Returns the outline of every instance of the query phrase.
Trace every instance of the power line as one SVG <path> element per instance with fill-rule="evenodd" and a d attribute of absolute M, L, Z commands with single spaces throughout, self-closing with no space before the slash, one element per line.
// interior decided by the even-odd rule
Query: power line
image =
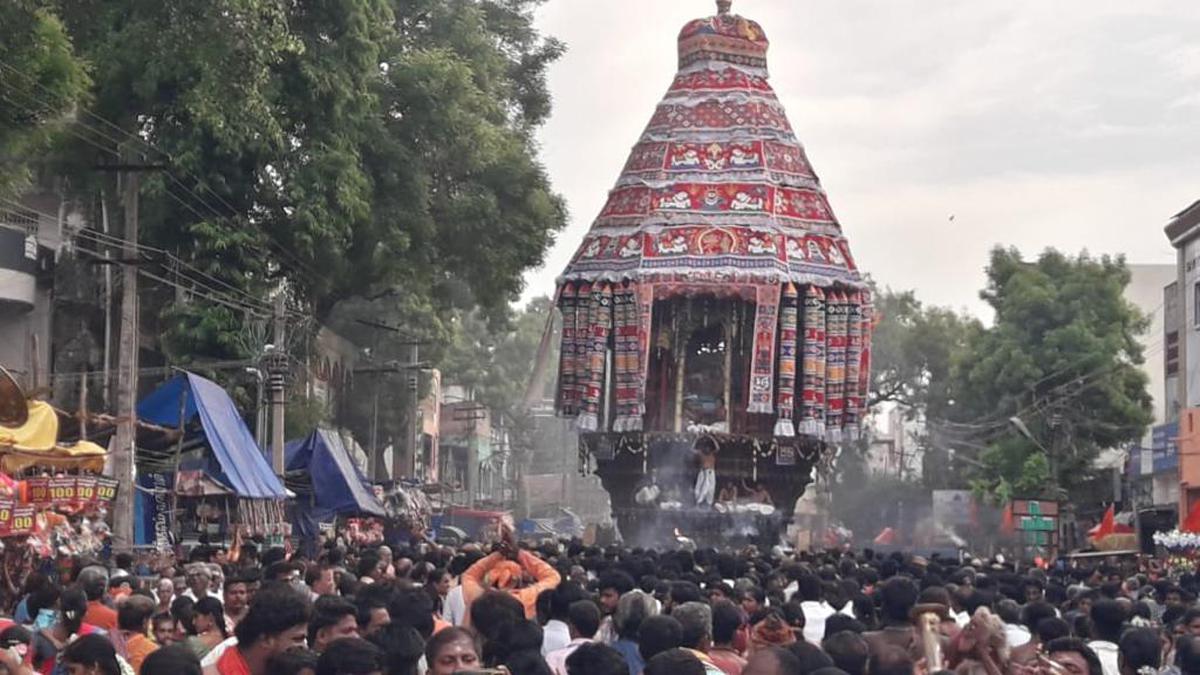
<path fill-rule="evenodd" d="M 204 299 L 261 317 L 271 316 L 271 307 L 260 301 L 254 301 L 254 304 L 235 298 L 196 279 L 184 277 L 196 286 L 187 286 L 151 273 L 144 269 L 139 268 L 138 272 L 142 275 Z M 106 257 L 85 248 L 76 248 L 78 252 L 111 263 L 136 264 L 136 261 L 121 261 Z M 90 235 L 97 233 L 87 230 L 80 230 L 76 234 L 94 243 L 112 244 L 102 239 L 93 239 Z M 0 223 L 0 227 L 25 232 L 20 228 Z M 52 218 L 48 214 L 29 209 L 28 210 L 43 217 Z M 139 245 L 136 249 L 139 253 L 143 251 L 143 247 Z M 14 203 L 9 200 L 0 197 L 0 201 Z"/>
<path fill-rule="evenodd" d="M 220 219 L 227 217 L 236 220 L 242 215 L 232 204 L 205 182 L 185 167 L 176 164 L 178 169 L 220 202 L 228 211 L 229 216 L 222 216 L 219 211 L 204 199 L 193 189 L 186 186 L 168 170 L 163 172 L 168 178 Z M 84 106 L 78 106 L 78 110 L 113 129 L 130 140 L 164 157 L 168 162 L 175 163 L 176 159 L 168 153 L 141 137 L 131 133 L 112 121 L 107 119 Z M 316 276 L 316 272 L 295 253 L 285 246 L 264 229 L 259 228 L 259 232 L 274 246 L 279 253 L 286 257 L 303 272 Z M 49 89 L 25 72 L 0 59 L 0 68 L 4 68 L 20 76 L 49 94 L 54 94 Z M 121 142 L 102 131 L 76 119 L 75 123 L 120 146 Z M 50 101 L 36 97 L 31 93 L 25 93 L 29 97 L 39 101 L 51 108 Z M 109 152 L 114 152 L 92 143 L 93 146 Z M 192 210 L 202 220 L 207 220 Z M 173 196 L 168 187 L 166 193 Z"/>
<path fill-rule="evenodd" d="M 274 311 L 272 306 L 247 292 L 208 274 L 165 250 L 150 245 L 134 242 L 133 246 L 138 252 L 148 254 L 147 258 L 164 257 L 176 264 L 187 267 L 202 278 L 199 280 L 174 270 L 176 274 L 200 286 L 206 291 L 227 300 L 254 310 L 256 314 L 269 314 Z M 76 230 L 75 235 L 98 245 L 108 245 L 119 248 L 127 244 L 119 237 L 88 229 Z M 58 220 L 58 216 L 30 208 L 21 203 L 1 196 L 0 201 L 50 220 Z M 207 282 L 214 282 L 241 295 L 246 300 L 240 300 L 213 286 Z M 307 316 L 299 312 L 285 311 L 285 315 L 297 320 L 307 320 Z M 0 226 L 12 229 L 22 229 L 6 225 L 0 222 Z M 176 286 L 184 290 L 196 291 L 185 286 Z M 110 259 L 105 259 L 110 262 L 117 262 Z M 165 267 L 160 261 L 154 261 Z"/>
<path fill-rule="evenodd" d="M 183 277 L 198 286 L 200 290 L 180 285 L 177 281 L 169 284 L 193 293 L 205 292 L 206 297 L 213 297 L 225 304 L 234 304 L 261 315 L 270 315 L 271 306 L 245 292 L 240 292 L 247 299 L 242 300 L 211 286 L 207 283 L 189 276 Z M 120 246 L 123 240 L 87 229 L 79 229 L 76 235 L 95 244 L 104 245 Z M 56 220 L 56 216 L 44 213 L 35 209 L 30 209 L 19 203 L 0 196 L 0 201 L 10 204 L 51 220 Z M 149 251 L 172 258 L 177 262 L 183 262 L 166 252 L 153 246 L 138 244 L 133 247 L 139 252 Z M 11 229 L 21 229 L 1 222 L 0 227 Z M 113 259 L 95 255 L 107 262 L 121 262 Z M 89 255 L 94 255 L 91 251 L 84 249 L 77 249 Z M 131 264 L 132 260 L 124 263 Z"/>

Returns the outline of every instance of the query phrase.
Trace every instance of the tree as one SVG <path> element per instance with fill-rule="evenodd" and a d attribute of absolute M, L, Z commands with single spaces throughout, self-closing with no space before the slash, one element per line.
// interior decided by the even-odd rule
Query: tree
<path fill-rule="evenodd" d="M 886 288 L 873 290 L 876 321 L 872 336 L 872 382 L 869 408 L 877 414 L 898 405 L 907 419 L 928 430 L 927 420 L 943 418 L 947 406 L 952 367 L 958 353 L 966 345 L 971 334 L 982 329 L 978 321 L 945 308 L 926 306 L 910 291 L 899 291 Z M 957 482 L 957 476 L 944 448 L 933 442 L 929 434 L 925 432 L 917 439 L 926 461 L 921 475 L 926 487 L 945 487 Z M 838 458 L 839 479 L 850 495 L 860 490 L 867 482 L 865 462 L 871 441 L 868 435 Z"/>
<path fill-rule="evenodd" d="M 1024 261 L 1016 249 L 993 250 L 982 297 L 996 313 L 993 327 L 972 334 L 969 343 L 954 363 L 944 427 L 958 436 L 960 448 L 981 448 L 973 475 L 979 490 L 1003 497 L 1004 493 L 1047 496 L 1056 484 L 1068 490 L 1082 483 L 1091 472 L 1091 464 L 1102 449 L 1119 447 L 1140 437 L 1152 418 L 1146 377 L 1138 367 L 1144 358 L 1136 336 L 1147 328 L 1145 319 L 1122 295 L 1131 278 L 1122 258 L 1080 256 L 1071 257 L 1050 249 L 1033 262 Z M 1016 417 L 1026 426 L 1032 438 L 1025 437 L 1009 419 Z"/>
<path fill-rule="evenodd" d="M 512 421 L 523 420 L 528 414 L 523 408 L 524 396 L 532 374 L 545 325 L 552 309 L 552 299 L 542 296 L 534 299 L 511 320 L 489 324 L 479 312 L 465 313 L 457 323 L 454 340 L 445 360 L 445 374 L 448 381 L 462 385 L 472 392 L 476 400 L 486 405 L 497 415 Z"/>
<path fill-rule="evenodd" d="M 30 163 L 50 148 L 55 137 L 70 123 L 69 116 L 76 104 L 84 100 L 88 89 L 89 79 L 83 62 L 75 53 L 66 29 L 48 3 L 31 0 L 10 0 L 0 4 L 0 142 L 0 197 L 11 198 L 29 185 L 32 174 Z"/>
<path fill-rule="evenodd" d="M 490 320 L 504 321 L 521 289 L 523 271 L 541 263 L 555 233 L 565 225 L 565 209 L 539 163 L 533 133 L 550 112 L 545 71 L 564 48 L 532 27 L 536 0 L 115 0 L 55 0 L 59 15 L 68 20 L 61 42 L 93 66 L 89 112 L 60 137 L 83 166 L 130 155 L 169 166 L 144 177 L 141 206 L 142 242 L 173 252 L 235 296 L 261 299 L 282 286 L 294 307 L 328 321 L 347 302 L 350 314 L 367 305 L 385 322 L 412 317 L 411 307 L 437 308 L 419 316 L 444 325 L 457 311 L 479 307 Z M 170 360 L 247 357 L 238 349 L 249 315 L 181 293 L 164 295 L 154 333 Z M 117 193 L 111 177 L 84 170 L 72 176 L 75 183 Z M 144 267 L 170 279 L 179 279 L 168 269 Z"/>
<path fill-rule="evenodd" d="M 948 309 L 923 305 L 912 291 L 894 291 L 890 288 L 874 293 L 875 312 L 878 319 L 872 334 L 872 382 L 870 408 L 887 403 L 903 406 L 911 414 L 941 416 L 946 405 L 952 367 L 956 353 L 966 344 L 970 336 L 981 329 L 979 322 Z"/>

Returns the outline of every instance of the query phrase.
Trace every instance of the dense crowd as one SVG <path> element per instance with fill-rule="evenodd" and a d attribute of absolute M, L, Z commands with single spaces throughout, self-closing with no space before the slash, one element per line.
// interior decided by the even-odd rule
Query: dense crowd
<path fill-rule="evenodd" d="M 187 557 L 118 555 L 110 564 L 70 557 L 31 574 L 13 596 L 18 600 L 0 627 L 0 666 L 9 673 L 188 675 L 211 672 L 226 675 L 442 675 L 503 672 L 524 675 L 901 675 L 953 672 L 968 675 L 1200 675 L 1200 608 L 1193 606 L 1200 581 L 1194 574 L 1169 575 L 1146 561 L 1020 569 L 1002 560 L 952 560 L 867 551 L 788 554 L 778 551 L 653 550 L 587 546 L 576 541 L 520 546 L 510 536 L 491 546 L 467 545 L 455 550 L 426 543 L 398 548 L 351 549 L 331 541 L 314 556 L 288 555 L 283 548 L 198 546 Z"/>

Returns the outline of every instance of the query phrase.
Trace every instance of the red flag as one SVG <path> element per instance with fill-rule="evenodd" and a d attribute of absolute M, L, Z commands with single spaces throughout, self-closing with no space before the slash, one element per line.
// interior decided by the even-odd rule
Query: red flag
<path fill-rule="evenodd" d="M 885 527 L 877 536 L 874 540 L 874 544 L 879 545 L 891 545 L 895 543 L 896 538 L 896 534 L 893 528 L 889 527 Z"/>
<path fill-rule="evenodd" d="M 1184 532 L 1200 533 L 1200 500 L 1197 500 L 1192 506 L 1180 529 Z"/>
<path fill-rule="evenodd" d="M 1099 526 L 1090 533 L 1092 540 L 1097 541 L 1115 532 L 1116 528 L 1115 523 L 1115 512 L 1114 505 L 1110 505 L 1106 511 Z"/>
<path fill-rule="evenodd" d="M 1012 504 L 1010 501 L 1005 507 L 1002 513 L 1002 518 L 1000 526 L 1001 533 L 1012 535 L 1015 531 L 1015 522 Z"/>

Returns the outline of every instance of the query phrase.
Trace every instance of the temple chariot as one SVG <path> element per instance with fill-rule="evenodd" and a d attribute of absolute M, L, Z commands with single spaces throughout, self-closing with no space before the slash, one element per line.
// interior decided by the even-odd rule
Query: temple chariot
<path fill-rule="evenodd" d="M 558 282 L 557 303 L 562 319 L 557 410 L 577 420 L 583 464 L 598 475 L 611 498 L 615 518 L 627 543 L 650 545 L 681 534 L 705 543 L 775 543 L 820 463 L 828 462 L 839 444 L 856 440 L 864 413 L 869 379 L 871 303 L 842 229 L 767 77 L 767 37 L 758 23 L 731 13 L 730 2 L 720 1 L 717 15 L 688 22 L 678 36 L 679 70 L 633 150 L 608 200 Z"/>

